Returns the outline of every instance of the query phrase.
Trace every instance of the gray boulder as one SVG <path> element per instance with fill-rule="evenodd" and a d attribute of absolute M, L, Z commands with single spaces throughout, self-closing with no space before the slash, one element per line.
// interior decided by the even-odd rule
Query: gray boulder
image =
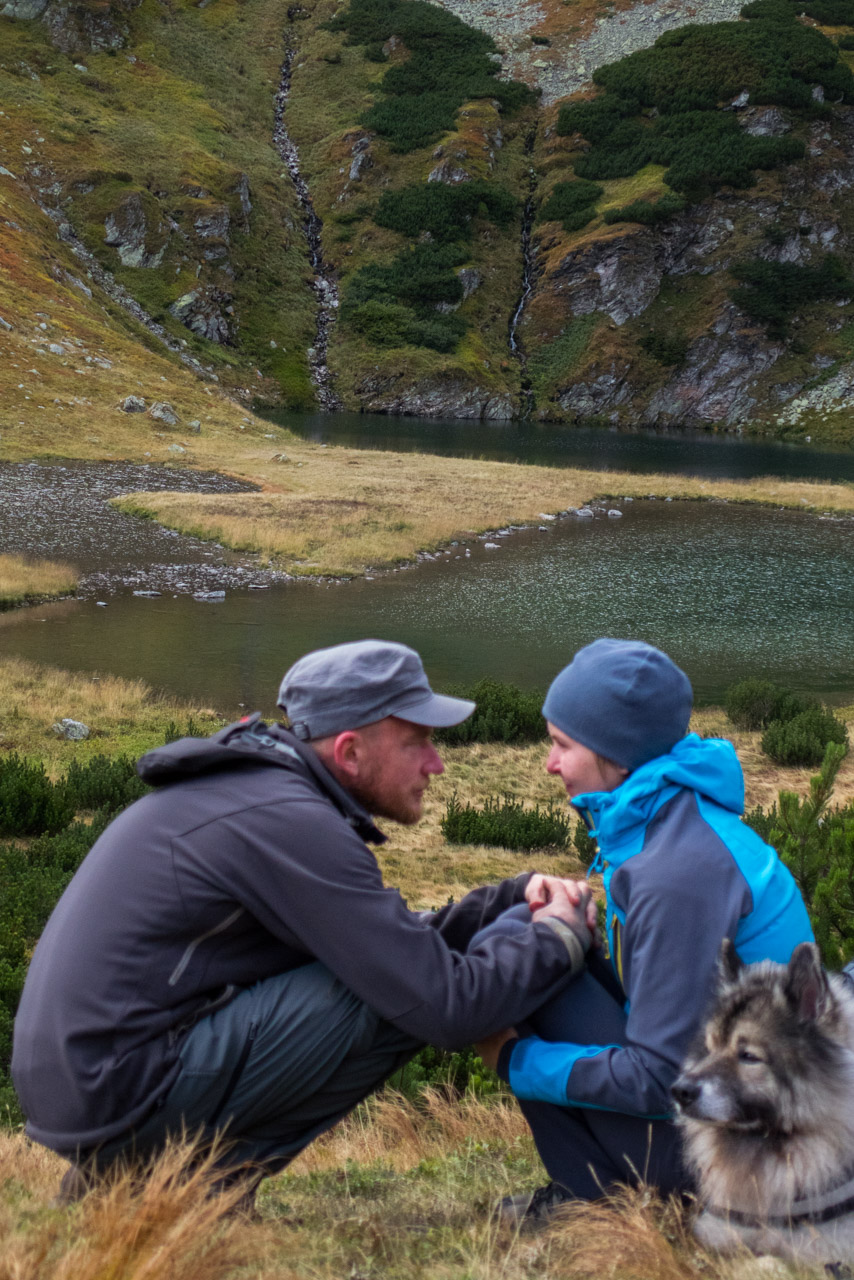
<path fill-rule="evenodd" d="M 153 252 L 149 250 L 148 243 L 152 235 L 152 230 L 148 224 L 142 197 L 138 192 L 129 192 L 121 201 L 119 205 L 104 221 L 105 243 L 116 249 L 123 265 L 131 267 L 152 268 L 159 267 L 162 261 L 168 236 L 162 239 L 160 246 Z M 162 237 L 164 229 L 161 223 L 153 233 L 158 238 Z"/>
<path fill-rule="evenodd" d="M 179 420 L 174 408 L 167 402 L 155 402 L 148 411 L 151 418 L 166 425 L 171 426 L 177 424 Z"/>
<path fill-rule="evenodd" d="M 90 735 L 90 728 L 83 723 L 70 718 L 63 718 L 61 721 L 52 725 L 52 730 L 59 736 L 71 741 L 86 740 Z"/>
<path fill-rule="evenodd" d="M 221 345 L 231 344 L 232 334 L 229 318 L 232 300 L 231 295 L 215 288 L 205 288 L 191 291 L 180 298 L 170 306 L 169 311 L 184 325 L 199 336 Z"/>
<path fill-rule="evenodd" d="M 119 404 L 118 408 L 125 413 L 135 413 L 144 412 L 146 408 L 146 403 L 143 397 L 133 395 L 129 395 Z"/>

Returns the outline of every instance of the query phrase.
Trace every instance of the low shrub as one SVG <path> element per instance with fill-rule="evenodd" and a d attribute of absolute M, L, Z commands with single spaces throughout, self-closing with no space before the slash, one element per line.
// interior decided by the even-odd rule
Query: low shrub
<path fill-rule="evenodd" d="M 724 708 L 729 719 L 737 727 L 749 730 L 765 729 L 772 721 L 786 721 L 806 710 L 818 706 L 817 700 L 808 696 L 798 695 L 768 680 L 751 678 L 736 683 L 727 689 L 724 696 Z"/>
<path fill-rule="evenodd" d="M 833 785 L 846 750 L 842 744 L 831 744 L 826 749 L 819 774 L 811 779 L 809 795 L 803 799 L 791 792 L 780 791 L 777 803 L 767 811 L 758 808 L 745 815 L 745 821 L 765 840 L 775 848 L 792 873 L 804 898 L 824 963 L 831 969 L 837 969 L 854 956 L 854 804 L 838 808 L 830 808 Z"/>
<path fill-rule="evenodd" d="M 410 56 L 389 68 L 380 85 L 384 96 L 362 116 L 362 123 L 388 139 L 393 150 L 406 152 L 435 141 L 443 131 L 454 129 L 457 110 L 468 100 L 486 97 L 496 100 L 502 110 L 510 112 L 534 100 L 534 93 L 522 82 L 498 80 L 499 66 L 488 56 L 497 50 L 492 37 L 467 25 L 452 14 L 422 0 L 352 0 L 347 9 L 326 24 L 329 30 L 346 31 L 349 43 L 366 46 L 368 56 L 382 61 L 382 45 L 394 36 L 404 44 Z"/>
<path fill-rule="evenodd" d="M 538 210 L 537 221 L 559 220 L 567 233 L 579 230 L 591 220 L 595 213 L 595 203 L 602 196 L 604 189 L 596 183 L 580 179 L 558 183 Z"/>
<path fill-rule="evenodd" d="M 635 222 L 647 225 L 656 225 L 671 219 L 685 208 L 686 202 L 682 196 L 674 193 L 667 193 L 655 202 L 644 200 L 637 200 L 619 208 L 607 210 L 603 216 L 604 222 L 609 225 L 622 221 Z"/>
<path fill-rule="evenodd" d="M 639 344 L 641 348 L 662 364 L 666 366 L 681 366 L 686 360 L 689 343 L 685 337 L 676 333 L 668 334 L 655 331 L 646 334 L 641 338 Z"/>
<path fill-rule="evenodd" d="M 453 313 L 436 310 L 442 304 L 458 305 L 463 299 L 463 287 L 453 268 L 466 260 L 466 252 L 457 245 L 426 244 L 411 247 L 386 264 L 370 263 L 359 270 L 348 283 L 341 306 L 341 317 L 376 346 L 399 346 L 409 343 L 444 351 L 452 351 L 466 330 L 465 320 Z"/>
<path fill-rule="evenodd" d="M 497 1074 L 485 1066 L 472 1046 L 453 1053 L 431 1046 L 427 1046 L 421 1050 L 398 1072 L 386 1082 L 387 1086 L 415 1101 L 429 1087 L 459 1097 L 467 1092 L 481 1096 L 501 1091 L 502 1085 Z"/>
<path fill-rule="evenodd" d="M 509 190 L 481 180 L 451 185 L 435 182 L 411 186 L 399 190 L 383 192 L 374 215 L 375 222 L 413 239 L 427 231 L 436 243 L 443 244 L 471 239 L 472 219 L 478 215 L 486 217 L 499 226 L 507 226 L 516 211 L 517 201 Z"/>
<path fill-rule="evenodd" d="M 447 692 L 476 702 L 476 708 L 472 715 L 459 725 L 437 730 L 435 734 L 436 740 L 450 745 L 468 742 L 495 742 L 516 743 L 541 741 L 547 736 L 542 710 L 543 692 L 528 692 L 508 683 L 487 677 L 468 688 L 455 687 Z"/>
<path fill-rule="evenodd" d="M 580 818 L 576 824 L 573 835 L 572 843 L 583 866 L 590 866 L 595 858 L 597 850 L 596 840 L 591 836 L 585 823 Z"/>
<path fill-rule="evenodd" d="M 818 267 L 800 265 L 795 263 L 758 260 L 736 263 L 731 268 L 732 273 L 741 284 L 729 293 L 736 305 L 755 321 L 766 325 L 769 336 L 782 338 L 787 336 L 790 318 L 810 302 L 847 296 L 854 292 L 854 282 L 841 258 L 827 253 Z"/>
<path fill-rule="evenodd" d="M 801 9 L 785 0 L 760 0 L 742 10 L 743 21 L 684 26 L 660 36 L 654 46 L 595 70 L 594 81 L 604 92 L 587 102 L 565 104 L 559 111 L 557 129 L 560 134 L 580 133 L 592 145 L 574 164 L 578 177 L 598 181 L 630 176 L 650 162 L 666 166 L 665 181 L 673 190 L 698 199 L 724 184 L 740 187 L 752 185 L 755 170 L 772 168 L 804 155 L 804 144 L 798 137 L 750 137 L 733 113 L 721 111 L 719 107 L 746 89 L 752 103 L 775 103 L 810 117 L 829 110 L 813 98 L 813 87 L 820 84 L 828 101 L 854 101 L 854 75 L 839 58 L 838 47 L 819 31 L 796 20 Z M 649 218 L 664 217 L 665 208 L 656 213 L 645 211 Z"/>
<path fill-rule="evenodd" d="M 104 810 L 115 812 L 141 797 L 149 789 L 138 776 L 134 761 L 124 755 L 113 760 L 97 754 L 84 765 L 72 760 L 63 783 L 66 797 L 74 811 L 87 810 Z"/>
<path fill-rule="evenodd" d="M 566 812 L 552 804 L 542 807 L 528 808 L 508 796 L 487 798 L 482 809 L 466 804 L 461 804 L 455 793 L 449 801 L 440 826 L 447 842 L 459 844 L 481 844 L 523 851 L 553 847 L 565 848 L 570 838 L 570 822 Z"/>
<path fill-rule="evenodd" d="M 847 728 L 825 707 L 812 707 L 787 720 L 772 720 L 761 739 L 762 750 L 777 764 L 795 766 L 817 766 L 823 761 L 828 744 L 847 745 Z"/>
<path fill-rule="evenodd" d="M 62 787 L 55 786 L 48 777 L 42 764 L 22 758 L 15 752 L 0 760 L 0 836 L 28 836 L 59 831 L 73 817 L 73 808 Z"/>

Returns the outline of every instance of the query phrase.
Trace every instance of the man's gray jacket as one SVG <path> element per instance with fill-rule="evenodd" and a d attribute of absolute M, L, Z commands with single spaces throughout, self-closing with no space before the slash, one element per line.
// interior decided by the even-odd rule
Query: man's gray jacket
<path fill-rule="evenodd" d="M 318 959 L 382 1017 L 425 1042 L 454 1048 L 513 1024 L 558 992 L 581 962 L 581 949 L 566 927 L 537 923 L 520 936 L 491 938 L 465 955 L 472 934 L 523 897 L 528 875 L 477 891 L 434 914 L 409 912 L 398 891 L 384 887 L 375 857 L 364 842 L 385 840 L 365 811 L 337 783 L 313 751 L 279 726 L 266 726 L 255 717 L 205 739 L 185 739 L 152 752 L 139 761 L 140 776 L 157 788 L 121 813 L 96 842 L 67 888 L 36 946 L 16 1020 L 12 1073 L 32 1138 L 64 1154 L 90 1148 L 137 1126 L 177 1078 L 181 1040 L 188 1028 L 248 985 Z"/>

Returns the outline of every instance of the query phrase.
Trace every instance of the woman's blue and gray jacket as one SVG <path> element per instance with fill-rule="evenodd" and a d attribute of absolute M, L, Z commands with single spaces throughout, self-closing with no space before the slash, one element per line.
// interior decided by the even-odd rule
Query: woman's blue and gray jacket
<path fill-rule="evenodd" d="M 713 986 L 721 940 L 731 938 L 745 963 L 768 959 L 785 963 L 798 942 L 813 940 L 809 919 L 794 880 L 775 852 L 738 818 L 744 807 L 744 777 L 733 746 L 725 740 L 703 740 L 691 733 L 666 754 L 639 766 L 615 791 L 580 794 L 571 799 L 598 842 L 599 852 L 592 870 L 604 870 L 610 958 L 626 999 L 627 1024 L 625 1045 L 550 1043 L 531 1035 L 505 1046 L 498 1067 L 518 1097 L 653 1117 L 665 1117 L 670 1111 L 669 1089 L 703 1017 Z"/>

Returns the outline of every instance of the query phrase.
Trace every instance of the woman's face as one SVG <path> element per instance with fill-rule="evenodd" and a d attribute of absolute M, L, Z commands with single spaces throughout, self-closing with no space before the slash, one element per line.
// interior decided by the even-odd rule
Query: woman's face
<path fill-rule="evenodd" d="M 547 722 L 547 729 L 552 743 L 546 765 L 548 773 L 561 777 L 569 797 L 588 792 L 603 791 L 608 792 L 614 790 L 628 775 L 628 770 L 600 757 L 590 749 L 566 735 L 551 722 Z"/>

